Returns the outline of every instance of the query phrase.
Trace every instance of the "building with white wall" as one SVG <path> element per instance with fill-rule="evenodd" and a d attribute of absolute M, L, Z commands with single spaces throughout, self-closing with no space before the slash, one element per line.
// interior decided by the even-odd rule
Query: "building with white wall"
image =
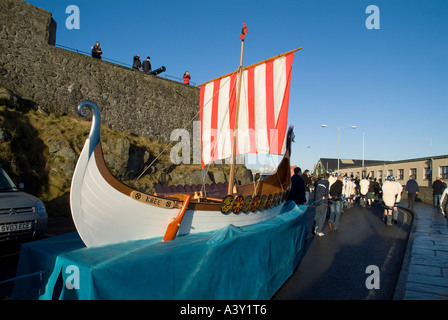
<path fill-rule="evenodd" d="M 388 175 L 394 176 L 403 186 L 409 179 L 410 175 L 413 175 L 419 186 L 432 186 L 433 181 L 438 177 L 448 181 L 448 155 L 410 159 L 394 161 L 368 160 L 339 159 L 339 172 L 344 175 L 362 177 L 363 173 L 371 177 L 384 180 Z M 338 159 L 326 158 L 320 158 L 315 167 L 315 174 L 318 175 L 324 171 L 331 171 L 336 172 L 338 167 Z"/>

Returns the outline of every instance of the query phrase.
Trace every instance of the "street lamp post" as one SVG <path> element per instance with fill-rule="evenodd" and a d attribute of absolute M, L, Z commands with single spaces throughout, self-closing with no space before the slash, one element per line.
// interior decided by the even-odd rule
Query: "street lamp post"
<path fill-rule="evenodd" d="M 340 131 L 341 127 L 338 127 L 338 158 L 337 169 L 339 173 L 340 165 L 340 135 Z M 347 128 L 355 129 L 358 127 L 354 125 Z M 325 124 L 323 124 L 322 123 L 321 127 L 325 128 L 329 126 Z"/>
<path fill-rule="evenodd" d="M 365 133 L 363 130 L 363 148 L 362 163 L 362 174 L 360 175 L 364 175 L 365 165 L 364 166 L 365 153 L 364 155 L 365 150 L 365 146 L 364 141 L 365 137 Z"/>

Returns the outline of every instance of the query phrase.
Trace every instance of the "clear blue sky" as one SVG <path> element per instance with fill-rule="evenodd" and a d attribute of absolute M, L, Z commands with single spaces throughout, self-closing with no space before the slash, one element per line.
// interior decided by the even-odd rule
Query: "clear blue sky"
<path fill-rule="evenodd" d="M 363 132 L 365 133 L 365 159 L 378 160 L 397 160 L 448 154 L 448 22 L 448 0 L 389 0 L 385 1 L 343 0 L 280 0 L 276 1 L 256 0 L 237 1 L 193 0 L 134 1 L 76 0 L 28 0 L 28 2 L 51 12 L 57 23 L 57 44 L 89 52 L 95 41 L 100 41 L 103 51 L 103 57 L 129 63 L 137 52 L 143 58 L 150 55 L 153 69 L 164 65 L 167 69 L 166 74 L 180 78 L 186 69 L 190 72 L 195 83 L 199 84 L 233 71 L 238 68 L 240 49 L 239 35 L 244 21 L 248 29 L 245 44 L 244 65 L 249 65 L 299 47 L 304 47 L 295 56 L 291 86 L 289 123 L 295 126 L 296 142 L 293 146 L 292 164 L 311 169 L 320 157 L 336 158 L 338 150 L 338 127 L 340 127 L 340 158 L 362 158 Z M 80 11 L 80 29 L 66 29 L 66 19 L 70 16 L 64 11 L 71 4 L 77 5 Z M 365 11 L 369 5 L 378 5 L 380 29 L 367 29 L 365 23 L 370 14 Z M 358 129 L 349 129 L 354 124 Z"/>

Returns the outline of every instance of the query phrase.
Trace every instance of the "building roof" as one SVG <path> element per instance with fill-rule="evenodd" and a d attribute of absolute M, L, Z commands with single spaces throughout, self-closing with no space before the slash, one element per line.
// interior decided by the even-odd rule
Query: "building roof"
<path fill-rule="evenodd" d="M 362 167 L 362 164 L 363 160 L 355 159 L 339 159 L 339 168 L 342 169 L 353 167 Z M 336 171 L 338 168 L 338 159 L 332 158 L 320 158 L 319 160 L 327 171 L 329 170 Z M 375 160 L 364 160 L 364 166 L 370 166 L 388 163 L 391 161 Z"/>

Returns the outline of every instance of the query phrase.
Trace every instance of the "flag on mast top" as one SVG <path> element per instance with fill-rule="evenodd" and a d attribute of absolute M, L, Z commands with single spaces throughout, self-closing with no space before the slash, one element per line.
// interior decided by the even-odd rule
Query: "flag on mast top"
<path fill-rule="evenodd" d="M 246 35 L 248 32 L 246 25 L 245 21 L 240 35 L 240 39 L 244 40 Z"/>

